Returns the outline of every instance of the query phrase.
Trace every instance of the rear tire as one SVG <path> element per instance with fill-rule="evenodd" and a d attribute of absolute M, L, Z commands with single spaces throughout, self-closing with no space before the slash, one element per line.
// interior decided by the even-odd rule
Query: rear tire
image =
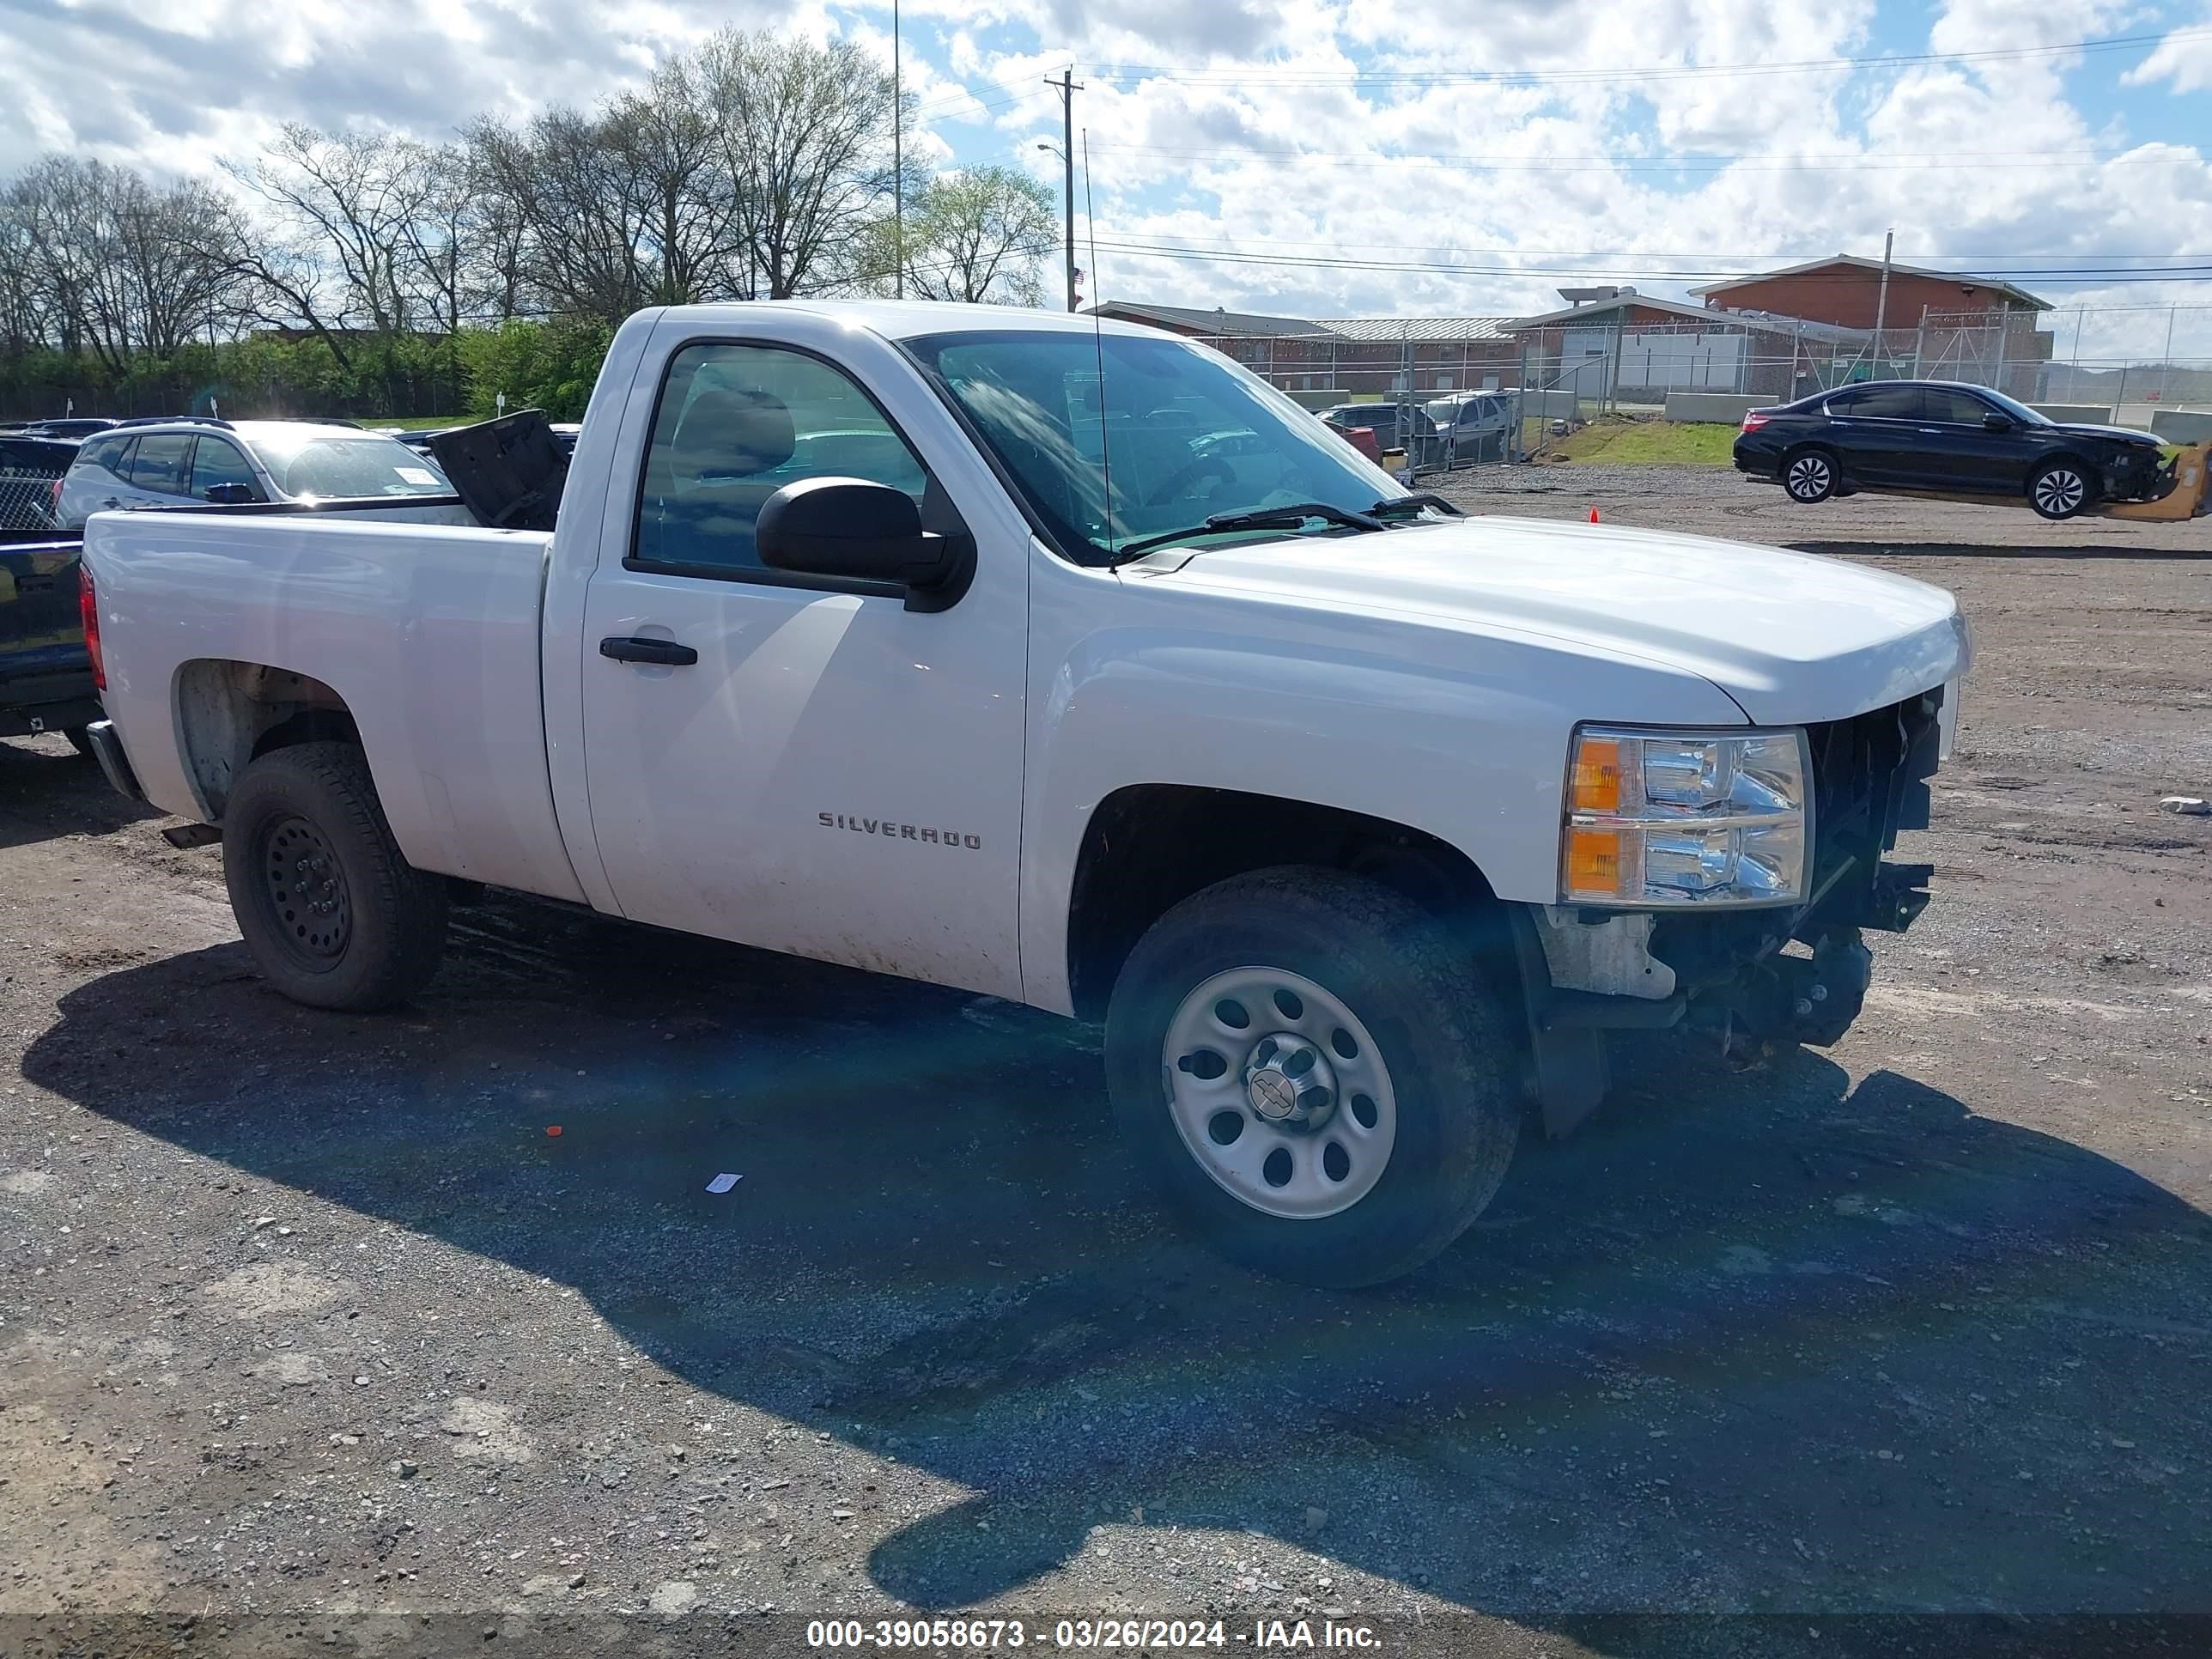
<path fill-rule="evenodd" d="M 275 750 L 248 764 L 225 805 L 222 841 L 226 881 L 234 914 L 249 949 L 270 983 L 290 999 L 313 1006 L 359 1012 L 389 1006 L 422 988 L 437 969 L 446 935 L 448 899 L 445 878 L 416 870 L 404 860 L 386 821 L 362 752 L 349 743 L 319 741 Z"/>
<path fill-rule="evenodd" d="M 88 728 L 82 726 L 65 728 L 64 735 L 73 749 L 79 757 L 91 757 L 94 753 L 88 736 Z"/>
<path fill-rule="evenodd" d="M 1194 1232 L 1218 1251 L 1255 1269 L 1310 1284 L 1348 1289 L 1406 1274 L 1444 1249 L 1484 1209 L 1501 1182 L 1519 1131 L 1517 1027 L 1478 973 L 1469 951 L 1428 913 L 1382 884 L 1330 870 L 1287 866 L 1238 876 L 1202 890 L 1170 910 L 1137 943 L 1115 985 L 1105 1049 L 1109 1096 L 1122 1134 L 1147 1175 Z"/>
<path fill-rule="evenodd" d="M 1802 447 L 1784 456 L 1778 476 L 1791 500 L 1804 505 L 1816 504 L 1838 493 L 1838 476 L 1833 456 L 1823 449 Z"/>
<path fill-rule="evenodd" d="M 2071 459 L 2058 459 L 2039 467 L 2029 481 L 2028 499 L 2035 511 L 2046 520 L 2061 521 L 2075 516 L 2093 501 L 2094 496 L 2087 469 Z"/>

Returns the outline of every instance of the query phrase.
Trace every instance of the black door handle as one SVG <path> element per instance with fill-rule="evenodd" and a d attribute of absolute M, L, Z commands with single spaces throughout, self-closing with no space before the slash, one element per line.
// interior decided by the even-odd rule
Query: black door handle
<path fill-rule="evenodd" d="M 694 665 L 698 660 L 697 650 L 675 641 L 640 636 L 610 636 L 600 641 L 599 649 L 602 656 L 620 661 L 672 665 Z"/>

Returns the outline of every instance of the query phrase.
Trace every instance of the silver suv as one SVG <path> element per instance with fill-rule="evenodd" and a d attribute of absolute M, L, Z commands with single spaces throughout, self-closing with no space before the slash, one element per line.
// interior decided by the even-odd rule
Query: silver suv
<path fill-rule="evenodd" d="M 86 439 L 53 496 L 54 516 L 58 528 L 78 529 L 94 511 L 218 502 L 303 502 L 343 498 L 451 498 L 454 490 L 435 461 L 389 437 L 349 426 L 305 421 L 222 421 L 204 416 L 121 425 Z M 379 509 L 378 518 L 422 522 L 474 523 L 467 511 L 449 500 L 427 501 L 422 508 Z"/>

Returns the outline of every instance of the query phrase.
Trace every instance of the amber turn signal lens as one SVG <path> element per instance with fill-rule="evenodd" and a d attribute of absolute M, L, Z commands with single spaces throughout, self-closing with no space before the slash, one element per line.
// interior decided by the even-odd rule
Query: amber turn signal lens
<path fill-rule="evenodd" d="M 1567 832 L 1565 883 L 1568 897 L 1613 897 L 1621 891 L 1622 832 L 1617 830 L 1572 826 Z"/>
<path fill-rule="evenodd" d="M 1576 746 L 1571 793 L 1571 811 L 1578 813 L 1611 815 L 1620 811 L 1622 747 L 1620 739 L 1584 736 Z"/>

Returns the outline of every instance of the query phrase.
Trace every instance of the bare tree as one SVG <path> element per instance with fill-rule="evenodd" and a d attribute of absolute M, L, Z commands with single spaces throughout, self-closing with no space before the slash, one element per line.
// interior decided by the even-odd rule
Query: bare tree
<path fill-rule="evenodd" d="M 480 222 L 471 197 L 471 158 L 459 145 L 431 146 L 410 146 L 416 174 L 409 204 L 411 209 L 400 229 L 404 257 L 399 266 L 399 286 L 408 297 L 410 314 L 440 332 L 453 335 L 475 313 L 478 283 L 477 237 Z"/>
<path fill-rule="evenodd" d="M 172 356 L 190 338 L 203 331 L 211 337 L 235 320 L 240 307 L 240 283 L 219 250 L 244 233 L 235 204 L 204 180 L 186 180 L 157 193 L 139 184 L 124 195 L 115 239 L 137 314 L 137 343 L 160 357 Z"/>
<path fill-rule="evenodd" d="M 527 291 L 551 310 L 614 320 L 639 307 L 652 283 L 641 269 L 645 232 L 635 192 L 629 188 L 628 170 L 599 120 L 574 109 L 554 108 L 517 128 L 487 118 L 471 129 L 470 140 L 484 186 L 495 195 L 515 228 L 517 289 Z"/>
<path fill-rule="evenodd" d="M 719 129 L 696 65 L 678 59 L 663 67 L 642 93 L 626 94 L 605 108 L 600 121 L 628 164 L 630 183 L 642 213 L 653 301 L 660 303 L 685 303 L 730 297 L 733 294 L 732 258 L 739 246 L 734 182 L 723 163 Z"/>
<path fill-rule="evenodd" d="M 1039 264 L 1054 249 L 1056 203 L 1050 190 L 1025 173 L 1005 167 L 984 166 L 939 175 L 928 184 L 908 209 L 904 254 L 908 289 L 924 297 L 939 300 L 1037 305 L 1042 301 Z"/>
<path fill-rule="evenodd" d="M 135 171 L 56 155 L 34 164 L 6 191 L 0 242 L 0 300 L 10 331 L 37 336 L 67 350 L 88 349 L 106 368 L 121 369 L 139 352 L 171 356 L 187 338 L 235 315 L 238 283 L 227 258 L 214 249 L 235 230 L 236 211 L 225 196 L 202 182 L 190 180 L 158 191 Z"/>
<path fill-rule="evenodd" d="M 713 36 L 701 53 L 699 68 L 715 107 L 726 166 L 732 180 L 738 228 L 767 298 L 782 298 L 835 285 L 857 275 L 869 225 L 889 198 L 896 103 L 890 76 L 873 58 L 848 40 L 817 46 L 805 40 L 732 30 Z"/>
<path fill-rule="evenodd" d="M 427 184 L 419 145 L 386 134 L 328 133 L 295 123 L 288 125 L 252 167 L 234 167 L 234 175 L 266 202 L 295 239 L 297 250 L 326 264 L 342 297 L 339 322 L 382 333 L 395 333 L 412 325 L 411 237 Z"/>
<path fill-rule="evenodd" d="M 480 211 L 513 238 L 513 278 L 504 295 L 510 308 L 527 289 L 551 310 L 616 322 L 642 305 L 726 299 L 739 292 L 739 232 L 732 179 L 726 165 L 720 130 L 694 64 L 679 59 L 663 66 L 646 88 L 608 101 L 592 113 L 553 108 L 520 128 L 489 120 L 477 123 L 468 136 L 479 182 Z"/>

